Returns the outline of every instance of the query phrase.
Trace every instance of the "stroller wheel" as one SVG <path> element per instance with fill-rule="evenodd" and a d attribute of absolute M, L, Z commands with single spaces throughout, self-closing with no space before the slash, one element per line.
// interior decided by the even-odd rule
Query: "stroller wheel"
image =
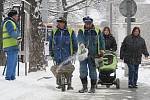
<path fill-rule="evenodd" d="M 110 85 L 106 85 L 107 88 L 110 88 Z"/>
<path fill-rule="evenodd" d="M 120 81 L 117 77 L 116 82 L 116 89 L 120 89 Z"/>

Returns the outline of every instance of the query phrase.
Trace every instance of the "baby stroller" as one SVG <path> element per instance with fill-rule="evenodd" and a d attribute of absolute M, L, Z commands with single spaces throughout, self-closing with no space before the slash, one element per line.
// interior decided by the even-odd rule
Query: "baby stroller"
<path fill-rule="evenodd" d="M 117 61 L 117 57 L 115 53 L 111 51 L 105 51 L 104 57 L 102 59 L 98 58 L 95 59 L 95 63 L 97 67 L 100 74 L 99 77 L 100 78 L 99 82 L 98 82 L 96 87 L 98 88 L 98 84 L 105 85 L 106 85 L 107 89 L 108 88 L 112 85 L 116 85 L 116 88 L 119 89 L 120 87 L 120 82 L 119 78 L 116 78 Z"/>

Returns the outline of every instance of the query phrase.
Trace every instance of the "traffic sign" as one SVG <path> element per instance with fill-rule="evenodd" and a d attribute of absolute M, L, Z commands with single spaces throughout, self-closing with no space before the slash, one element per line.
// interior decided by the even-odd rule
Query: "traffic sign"
<path fill-rule="evenodd" d="M 127 17 L 129 14 L 131 18 L 133 16 L 136 14 L 137 10 L 137 5 L 135 1 L 133 0 L 126 0 L 122 1 L 119 7 L 119 10 L 121 14 L 125 17 Z"/>
<path fill-rule="evenodd" d="M 136 22 L 136 19 L 134 18 L 130 18 L 131 23 L 132 22 Z M 126 23 L 128 21 L 126 17 L 125 20 Z"/>

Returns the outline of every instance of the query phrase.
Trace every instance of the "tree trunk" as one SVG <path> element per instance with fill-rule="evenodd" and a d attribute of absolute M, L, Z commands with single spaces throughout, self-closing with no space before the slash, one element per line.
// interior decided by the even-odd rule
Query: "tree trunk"
<path fill-rule="evenodd" d="M 60 5 L 61 5 L 61 1 L 60 0 L 56 0 L 57 4 L 57 11 L 58 11 L 62 11 L 62 9 Z M 57 13 L 56 18 L 60 17 L 62 15 L 58 12 Z"/>
<path fill-rule="evenodd" d="M 67 20 L 68 12 L 64 12 L 66 13 L 63 13 L 63 17 Z"/>
<path fill-rule="evenodd" d="M 68 13 L 66 8 L 67 4 L 67 1 L 66 0 L 62 0 L 62 5 L 64 13 L 63 12 L 63 17 L 67 20 Z"/>
<path fill-rule="evenodd" d="M 45 65 L 44 65 L 46 61 L 45 62 L 44 49 L 44 45 L 43 34 L 42 36 L 41 32 L 38 31 L 39 22 L 41 22 L 41 20 L 39 17 L 38 19 L 33 16 L 35 16 L 34 13 L 35 7 L 37 6 L 37 2 L 36 4 L 35 0 L 27 0 L 30 4 L 31 2 L 32 7 L 31 8 L 31 17 L 30 15 L 31 19 L 30 17 L 31 23 L 31 28 L 32 26 L 31 31 L 30 39 L 29 50 L 29 72 L 35 72 L 39 70 L 45 70 Z"/>
<path fill-rule="evenodd" d="M 3 46 L 2 35 L 2 14 L 4 5 L 3 4 L 4 0 L 0 0 L 0 66 L 4 66 L 6 63 L 6 58 L 5 54 L 2 49 L 3 49 L 2 44 Z"/>

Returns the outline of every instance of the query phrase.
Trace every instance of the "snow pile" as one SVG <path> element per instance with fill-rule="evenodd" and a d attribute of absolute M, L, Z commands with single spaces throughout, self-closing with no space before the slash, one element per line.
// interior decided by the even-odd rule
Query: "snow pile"
<path fill-rule="evenodd" d="M 50 67 L 54 64 L 52 63 L 54 62 L 50 61 L 46 71 L 42 71 L 30 73 L 26 77 L 24 74 L 24 64 L 20 64 L 20 76 L 14 81 L 6 81 L 4 78 L 4 76 L 0 75 L 0 100 L 70 100 L 70 97 L 74 98 L 71 100 L 86 100 L 90 97 L 91 99 L 89 100 L 94 100 L 94 96 L 93 98 L 92 95 L 88 94 L 80 94 L 76 92 L 80 89 L 81 89 L 81 83 L 79 77 L 79 63 L 77 60 L 75 63 L 75 70 L 73 74 L 73 84 L 74 90 L 72 91 L 61 92 L 61 90 L 56 89 L 55 77 L 53 75 L 50 71 Z M 150 77 L 150 71 L 149 67 L 145 68 L 140 68 L 139 73 L 139 82 L 148 84 L 149 86 L 150 80 L 149 75 Z M 125 65 L 124 64 L 119 62 L 118 65 L 117 73 L 117 77 L 120 78 L 121 81 L 126 80 L 128 79 L 124 77 L 124 70 L 122 69 Z M 114 90 L 103 89 L 101 90 L 96 90 L 99 92 L 94 95 L 99 96 L 101 97 L 99 98 L 104 98 L 104 93 L 105 95 L 107 92 L 108 96 L 111 90 L 112 91 Z M 0 73 L 2 73 L 3 69 L 3 67 L 0 67 Z M 99 99 L 102 100 L 106 100 L 104 99 Z M 99 95 L 99 94 L 103 94 L 103 95 Z M 90 84 L 89 85 L 90 87 Z"/>

